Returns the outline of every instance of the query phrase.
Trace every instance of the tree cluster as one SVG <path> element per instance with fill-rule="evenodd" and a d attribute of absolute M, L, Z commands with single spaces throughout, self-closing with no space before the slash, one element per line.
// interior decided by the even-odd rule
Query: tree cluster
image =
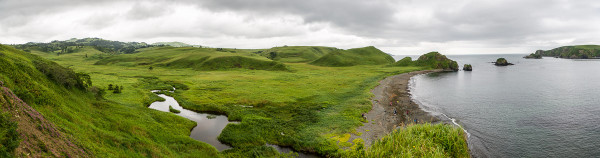
<path fill-rule="evenodd" d="M 60 41 L 56 40 L 49 43 L 38 43 L 30 42 L 25 44 L 17 45 L 15 47 L 22 50 L 36 50 L 49 53 L 52 52 L 56 52 L 57 55 L 71 53 L 75 52 L 75 50 L 82 48 L 85 46 L 90 46 L 102 52 L 107 53 L 117 53 L 128 54 L 135 53 L 135 49 L 150 47 L 154 45 L 149 45 L 143 42 L 123 42 L 106 40 L 98 38 L 85 38 L 83 39 L 73 39 L 65 41 Z"/>
<path fill-rule="evenodd" d="M 113 84 L 109 84 L 107 89 L 110 91 L 113 91 L 113 93 L 121 93 L 123 89 L 123 86 L 114 85 L 113 87 Z"/>

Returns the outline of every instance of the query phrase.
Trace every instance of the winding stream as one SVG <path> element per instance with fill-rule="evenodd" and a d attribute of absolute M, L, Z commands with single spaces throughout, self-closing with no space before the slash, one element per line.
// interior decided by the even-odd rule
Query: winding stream
<path fill-rule="evenodd" d="M 169 106 L 177 110 L 181 111 L 178 115 L 196 122 L 197 126 L 192 129 L 190 136 L 193 139 L 207 143 L 215 147 L 217 150 L 222 151 L 226 149 L 230 149 L 232 147 L 218 141 L 217 138 L 226 125 L 230 123 L 239 123 L 237 122 L 230 122 L 225 115 L 215 115 L 203 113 L 199 113 L 189 110 L 185 109 L 179 105 L 177 101 L 172 97 L 168 96 L 164 94 L 156 94 L 160 97 L 165 99 L 165 101 L 157 101 L 152 103 L 149 107 L 150 108 L 165 112 L 169 112 Z M 267 144 L 267 145 L 275 148 L 278 152 L 283 153 L 288 153 L 293 151 L 298 153 L 298 157 L 303 158 L 315 158 L 320 157 L 316 155 L 298 152 L 288 147 L 284 147 L 275 145 Z M 160 92 L 160 90 L 153 90 L 152 93 Z"/>
<path fill-rule="evenodd" d="M 160 111 L 169 112 L 169 105 L 182 112 L 175 114 L 191 120 L 197 122 L 197 126 L 193 128 L 190 135 L 193 139 L 207 143 L 213 145 L 217 150 L 222 151 L 231 147 L 218 141 L 217 138 L 221 132 L 229 122 L 226 116 L 220 115 L 212 115 L 210 120 L 208 116 L 212 114 L 197 113 L 193 111 L 182 108 L 174 98 L 163 94 L 158 94 L 158 96 L 164 98 L 166 101 L 157 101 L 152 103 L 149 108 L 155 109 Z M 157 92 L 156 90 L 151 92 Z"/>

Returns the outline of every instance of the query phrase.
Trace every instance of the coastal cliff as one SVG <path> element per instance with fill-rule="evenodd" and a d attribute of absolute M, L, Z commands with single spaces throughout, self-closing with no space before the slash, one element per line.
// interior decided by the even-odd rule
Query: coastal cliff
<path fill-rule="evenodd" d="M 534 53 L 531 55 L 537 55 L 544 56 L 561 58 L 574 59 L 586 59 L 599 58 L 600 56 L 600 45 L 577 45 L 575 46 L 564 46 L 556 48 L 549 50 L 538 50 Z"/>

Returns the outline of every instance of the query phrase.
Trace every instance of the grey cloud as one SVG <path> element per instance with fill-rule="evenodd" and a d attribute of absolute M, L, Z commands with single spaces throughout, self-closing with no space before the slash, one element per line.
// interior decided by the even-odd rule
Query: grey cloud
<path fill-rule="evenodd" d="M 117 33 L 138 38 L 212 38 L 223 37 L 248 41 L 284 37 L 295 37 L 317 32 L 324 28 L 336 34 L 348 35 L 365 41 L 377 40 L 376 44 L 380 44 L 390 47 L 414 47 L 422 43 L 453 43 L 469 42 L 498 47 L 518 46 L 527 43 L 534 43 L 543 47 L 556 44 L 556 41 L 569 41 L 573 44 L 600 42 L 600 37 L 594 36 L 600 32 L 600 3 L 592 0 L 571 1 L 567 0 L 447 0 L 443 1 L 435 0 L 275 0 L 164 0 L 143 1 L 127 1 L 127 5 L 136 4 L 121 11 L 119 15 L 99 13 L 72 25 L 84 25 L 90 28 L 90 34 L 107 27 L 116 31 L 127 30 L 131 32 Z M 83 6 L 119 3 L 124 1 L 111 0 L 0 0 L 0 35 L 18 35 L 19 33 L 6 33 L 14 28 L 27 28 L 28 24 L 49 14 L 59 13 Z M 190 17 L 201 17 L 192 23 L 180 23 L 176 21 L 158 26 L 136 26 L 147 24 L 143 22 L 167 17 L 178 10 L 160 4 L 174 4 L 197 7 L 194 9 L 215 13 L 230 13 L 243 16 L 247 21 L 229 24 L 227 19 L 217 19 L 190 15 Z M 290 15 L 301 18 L 300 22 L 282 22 L 276 20 Z M 276 21 L 273 25 L 262 25 L 252 19 L 268 19 Z M 123 29 L 121 25 L 112 26 L 120 21 L 122 25 L 135 28 Z M 328 24 L 315 27 L 310 26 L 316 24 Z M 206 22 L 207 18 L 218 22 Z"/>
<path fill-rule="evenodd" d="M 131 20 L 143 20 L 155 17 L 158 17 L 169 13 L 172 12 L 172 8 L 164 8 L 164 7 L 157 4 L 151 3 L 142 3 L 138 2 L 133 5 L 133 6 L 127 13 L 127 18 Z"/>
<path fill-rule="evenodd" d="M 339 27 L 347 29 L 355 33 L 364 34 L 372 34 L 379 31 L 378 26 L 384 25 L 388 22 L 392 20 L 392 16 L 394 12 L 394 6 L 395 2 L 384 0 L 306 0 L 298 1 L 276 0 L 257 0 L 253 1 L 245 0 L 204 0 L 199 3 L 207 9 L 215 11 L 242 11 L 246 12 L 257 13 L 268 16 L 276 16 L 282 14 L 290 14 L 302 16 L 307 23 L 316 22 L 329 22 Z"/>

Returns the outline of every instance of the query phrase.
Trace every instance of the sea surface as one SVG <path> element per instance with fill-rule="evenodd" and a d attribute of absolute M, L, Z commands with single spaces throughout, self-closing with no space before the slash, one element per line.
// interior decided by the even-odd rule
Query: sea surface
<path fill-rule="evenodd" d="M 411 81 L 411 93 L 415 101 L 421 105 L 425 110 L 441 117 L 455 119 L 469 134 L 468 142 L 472 153 L 475 157 L 600 157 L 600 59 L 585 60 L 545 57 L 541 59 L 523 59 L 521 55 L 477 55 L 447 56 L 459 63 L 462 70 L 463 64 L 473 64 L 473 72 L 465 71 L 429 74 L 413 77 Z M 501 56 L 516 65 L 508 66 L 495 66 L 490 62 L 494 61 Z"/>

